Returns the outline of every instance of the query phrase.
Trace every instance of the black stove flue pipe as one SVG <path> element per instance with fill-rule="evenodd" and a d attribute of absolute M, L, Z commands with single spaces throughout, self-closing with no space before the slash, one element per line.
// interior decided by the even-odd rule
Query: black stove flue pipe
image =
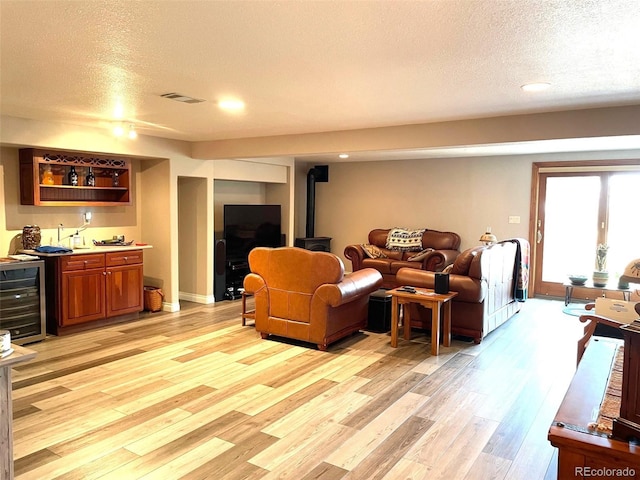
<path fill-rule="evenodd" d="M 307 176 L 307 201 L 306 224 L 306 238 L 314 238 L 315 236 L 314 228 L 315 222 L 315 182 L 328 182 L 328 165 L 317 165 L 309 170 Z"/>

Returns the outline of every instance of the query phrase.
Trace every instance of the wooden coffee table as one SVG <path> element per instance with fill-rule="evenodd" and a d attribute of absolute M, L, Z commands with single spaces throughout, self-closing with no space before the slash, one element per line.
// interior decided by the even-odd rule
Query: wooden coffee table
<path fill-rule="evenodd" d="M 391 326 L 391 346 L 396 348 L 398 343 L 399 315 L 399 305 L 407 305 L 403 310 L 404 339 L 409 340 L 411 331 L 410 322 L 410 304 L 415 303 L 431 309 L 432 313 L 431 340 L 431 354 L 435 356 L 439 355 L 440 325 L 440 313 L 443 308 L 443 345 L 447 347 L 451 344 L 451 299 L 457 296 L 458 292 L 450 292 L 446 294 L 438 294 L 429 289 L 416 287 L 416 293 L 411 293 L 403 291 L 398 288 L 387 291 L 392 297 Z"/>

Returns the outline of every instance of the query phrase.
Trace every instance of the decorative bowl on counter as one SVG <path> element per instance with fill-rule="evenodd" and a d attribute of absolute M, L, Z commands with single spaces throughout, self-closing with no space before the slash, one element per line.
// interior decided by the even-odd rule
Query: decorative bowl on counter
<path fill-rule="evenodd" d="M 135 240 L 128 241 L 128 242 L 116 240 L 103 240 L 101 241 L 93 240 L 93 244 L 96 246 L 129 246 L 133 244 Z"/>
<path fill-rule="evenodd" d="M 573 285 L 584 285 L 588 279 L 588 277 L 583 275 L 569 275 L 569 277 L 568 277 L 570 281 Z"/>

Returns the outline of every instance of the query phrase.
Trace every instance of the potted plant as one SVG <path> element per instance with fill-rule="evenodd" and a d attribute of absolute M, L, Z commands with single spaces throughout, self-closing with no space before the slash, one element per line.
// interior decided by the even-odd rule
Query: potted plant
<path fill-rule="evenodd" d="M 605 244 L 598 244 L 596 252 L 596 269 L 593 273 L 593 285 L 597 287 L 603 287 L 607 285 L 608 279 L 608 273 L 606 269 L 607 255 L 609 248 L 609 246 Z"/>

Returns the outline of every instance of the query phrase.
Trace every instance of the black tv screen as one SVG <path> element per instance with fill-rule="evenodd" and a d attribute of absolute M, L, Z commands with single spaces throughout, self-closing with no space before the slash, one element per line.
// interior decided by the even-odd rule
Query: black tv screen
<path fill-rule="evenodd" d="M 282 246 L 281 225 L 281 205 L 236 205 L 224 205 L 224 236 L 226 243 L 227 260 L 246 260 L 250 250 L 258 246 L 275 247 Z"/>

